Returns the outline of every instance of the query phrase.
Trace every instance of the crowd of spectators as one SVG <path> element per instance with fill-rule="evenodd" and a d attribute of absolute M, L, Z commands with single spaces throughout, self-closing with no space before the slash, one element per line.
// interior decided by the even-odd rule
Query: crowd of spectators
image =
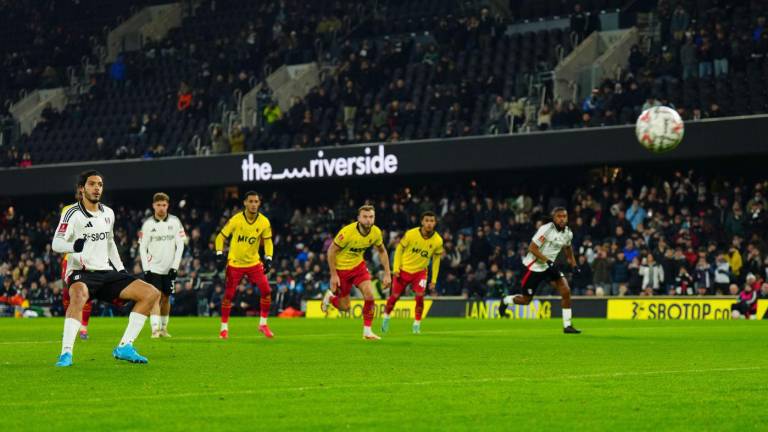
<path fill-rule="evenodd" d="M 591 296 L 656 295 L 697 296 L 713 294 L 735 296 L 749 287 L 762 298 L 768 298 L 768 267 L 766 181 L 717 180 L 691 172 L 677 172 L 666 177 L 643 181 L 625 172 L 615 177 L 598 177 L 567 189 L 548 185 L 537 191 L 522 187 L 505 190 L 493 186 L 448 190 L 420 186 L 372 196 L 348 194 L 336 201 L 323 204 L 303 202 L 278 192 L 265 197 L 263 210 L 274 224 L 275 264 L 270 277 L 275 292 L 274 313 L 301 306 L 301 300 L 319 298 L 328 286 L 328 269 L 325 253 L 337 229 L 355 218 L 356 208 L 366 199 L 377 207 L 377 224 L 383 229 L 390 256 L 405 229 L 418 225 L 418 216 L 423 210 L 436 210 L 445 246 L 437 288 L 439 295 L 481 299 L 496 298 L 519 289 L 519 280 L 524 270 L 521 260 L 533 233 L 554 206 L 566 206 L 570 213 L 570 226 L 574 233 L 573 245 L 582 272 L 569 278 L 575 294 Z M 0 297 L 17 307 L 27 301 L 29 308 L 48 306 L 53 314 L 61 314 L 59 257 L 50 250 L 50 239 L 59 215 L 55 212 L 40 216 L 17 214 L 12 207 L 5 210 L 0 226 Z M 174 313 L 185 315 L 216 314 L 223 290 L 222 275 L 216 271 L 213 237 L 229 216 L 242 207 L 235 197 L 211 204 L 210 197 L 174 202 L 172 212 L 183 220 L 189 239 L 177 280 Z M 117 246 L 127 268 L 140 275 L 137 230 L 150 210 L 124 207 L 115 202 Z M 238 289 L 235 313 L 250 314 L 257 308 L 254 293 L 244 281 Z M 380 265 L 375 254 L 368 257 L 379 297 L 387 294 L 380 284 Z M 111 306 L 101 305 L 101 313 L 114 313 Z M 553 293 L 544 285 L 539 294 Z"/>
<path fill-rule="evenodd" d="M 49 109 L 33 135 L 32 144 L 65 138 L 64 145 L 77 147 L 78 152 L 51 153 L 46 146 L 30 149 L 27 140 L 0 153 L 2 166 L 28 166 L 65 157 L 89 160 L 109 158 L 154 158 L 169 155 L 215 154 L 272 148 L 300 148 L 366 142 L 380 142 L 631 124 L 645 108 L 661 105 L 674 107 L 686 121 L 765 112 L 768 104 L 763 83 L 768 70 L 765 9 L 760 2 L 729 2 L 713 7 L 673 0 L 659 0 L 654 13 L 660 23 L 658 39 L 632 47 L 622 74 L 603 81 L 582 100 L 542 100 L 530 95 L 529 74 L 551 71 L 559 59 L 557 46 L 565 53 L 599 27 L 599 19 L 578 1 L 559 6 L 571 8 L 569 30 L 509 35 L 506 27 L 514 21 L 465 2 L 428 2 L 416 6 L 403 2 L 364 3 L 332 0 L 319 2 L 275 1 L 247 4 L 205 1 L 162 41 L 147 41 L 142 50 L 119 57 L 102 76 L 95 76 L 87 96 L 61 113 Z M 260 125 L 253 129 L 234 124 L 220 124 L 223 112 L 236 106 L 237 94 L 245 94 L 279 66 L 316 60 L 338 67 L 304 97 L 296 98 L 282 111 L 265 85 L 259 97 Z M 533 3 L 524 7 L 530 13 L 539 10 Z M 36 13 L 37 22 L 48 14 Z M 88 44 L 66 44 L 82 48 Z"/>

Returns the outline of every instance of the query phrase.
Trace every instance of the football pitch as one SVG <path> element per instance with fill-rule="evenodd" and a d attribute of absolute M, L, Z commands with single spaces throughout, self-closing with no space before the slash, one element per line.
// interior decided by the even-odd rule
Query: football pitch
<path fill-rule="evenodd" d="M 577 319 L 574 323 L 584 334 L 563 335 L 560 321 L 425 319 L 420 336 L 410 334 L 410 321 L 394 319 L 389 333 L 380 341 L 362 341 L 359 320 L 271 319 L 276 338 L 269 341 L 256 332 L 257 319 L 233 318 L 230 323 L 230 340 L 219 340 L 217 318 L 171 318 L 169 329 L 174 338 L 151 340 L 148 325 L 135 345 L 151 362 L 144 366 L 115 361 L 110 354 L 123 332 L 126 318 L 94 318 L 89 325 L 91 340 L 76 342 L 73 368 L 59 369 L 53 367 L 60 350 L 61 319 L 0 320 L 0 353 L 2 430 L 108 431 L 199 430 L 311 430 L 315 431 L 368 430 L 401 431 L 424 430 L 765 430 L 768 424 L 768 321 L 616 321 Z"/>

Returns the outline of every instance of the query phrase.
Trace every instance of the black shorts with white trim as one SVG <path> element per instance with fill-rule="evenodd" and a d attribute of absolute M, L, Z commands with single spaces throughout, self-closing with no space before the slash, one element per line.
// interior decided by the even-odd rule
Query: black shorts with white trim
<path fill-rule="evenodd" d="M 532 297 L 536 288 L 540 286 L 542 282 L 553 282 L 565 277 L 565 275 L 560 271 L 553 267 L 551 267 L 546 270 L 539 272 L 528 269 L 521 282 L 521 287 L 524 295 L 530 296 Z"/>
<path fill-rule="evenodd" d="M 90 298 L 96 299 L 110 303 L 120 298 L 120 293 L 129 285 L 138 279 L 131 275 L 113 270 L 101 271 L 91 271 L 77 270 L 72 273 L 68 280 L 68 287 L 79 282 L 83 283 L 87 286 Z"/>

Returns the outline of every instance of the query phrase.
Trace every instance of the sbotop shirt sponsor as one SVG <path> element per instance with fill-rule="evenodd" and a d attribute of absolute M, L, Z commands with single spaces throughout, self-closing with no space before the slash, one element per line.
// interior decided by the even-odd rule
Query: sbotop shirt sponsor
<path fill-rule="evenodd" d="M 54 236 L 54 250 L 70 252 L 72 243 L 78 239 L 85 239 L 83 249 L 80 253 L 73 252 L 68 254 L 67 276 L 76 270 L 100 271 L 117 269 L 122 270 L 123 266 L 113 239 L 113 229 L 115 218 L 113 210 L 105 205 L 99 205 L 99 211 L 91 213 L 83 209 L 78 203 L 63 214 Z"/>

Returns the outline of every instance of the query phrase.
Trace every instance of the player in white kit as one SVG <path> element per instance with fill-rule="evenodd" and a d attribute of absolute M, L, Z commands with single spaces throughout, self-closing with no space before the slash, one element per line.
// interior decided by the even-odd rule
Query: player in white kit
<path fill-rule="evenodd" d="M 100 202 L 103 191 L 103 177 L 99 172 L 91 170 L 80 174 L 77 181 L 77 189 L 82 199 L 62 215 L 52 243 L 52 248 L 55 252 L 68 254 L 65 281 L 69 288 L 70 304 L 66 312 L 62 343 L 62 351 L 56 366 L 67 367 L 72 365 L 73 346 L 79 329 L 82 309 L 89 298 L 94 298 L 109 302 L 118 299 L 135 301 L 134 306 L 128 320 L 128 325 L 120 343 L 113 351 L 114 358 L 135 363 L 148 363 L 147 358 L 139 354 L 133 347 L 133 343 L 138 336 L 152 307 L 158 300 L 161 293 L 151 285 L 127 273 L 120 258 L 114 239 L 115 213 Z"/>
<path fill-rule="evenodd" d="M 554 262 L 561 251 L 565 253 L 566 259 L 575 272 L 579 272 L 571 244 L 573 234 L 567 225 L 568 215 L 566 208 L 558 207 L 551 212 L 552 222 L 544 224 L 538 229 L 531 242 L 523 262 L 527 269 L 521 281 L 522 294 L 510 295 L 503 298 L 499 308 L 499 314 L 504 318 L 508 304 L 528 305 L 533 298 L 535 289 L 544 281 L 550 282 L 559 292 L 561 296 L 562 314 L 564 329 L 564 333 L 571 334 L 582 333 L 573 327 L 571 322 L 572 316 L 570 289 L 564 274 L 555 266 Z"/>
<path fill-rule="evenodd" d="M 152 332 L 152 338 L 165 337 L 171 337 L 167 330 L 170 312 L 170 297 L 174 292 L 175 281 L 183 253 L 186 236 L 182 223 L 177 217 L 168 213 L 170 199 L 167 194 L 160 192 L 153 195 L 153 215 L 144 222 L 139 233 L 139 248 L 142 266 L 145 276 L 145 281 L 156 287 L 162 293 L 158 304 L 154 305 L 150 317 L 150 321 Z"/>

